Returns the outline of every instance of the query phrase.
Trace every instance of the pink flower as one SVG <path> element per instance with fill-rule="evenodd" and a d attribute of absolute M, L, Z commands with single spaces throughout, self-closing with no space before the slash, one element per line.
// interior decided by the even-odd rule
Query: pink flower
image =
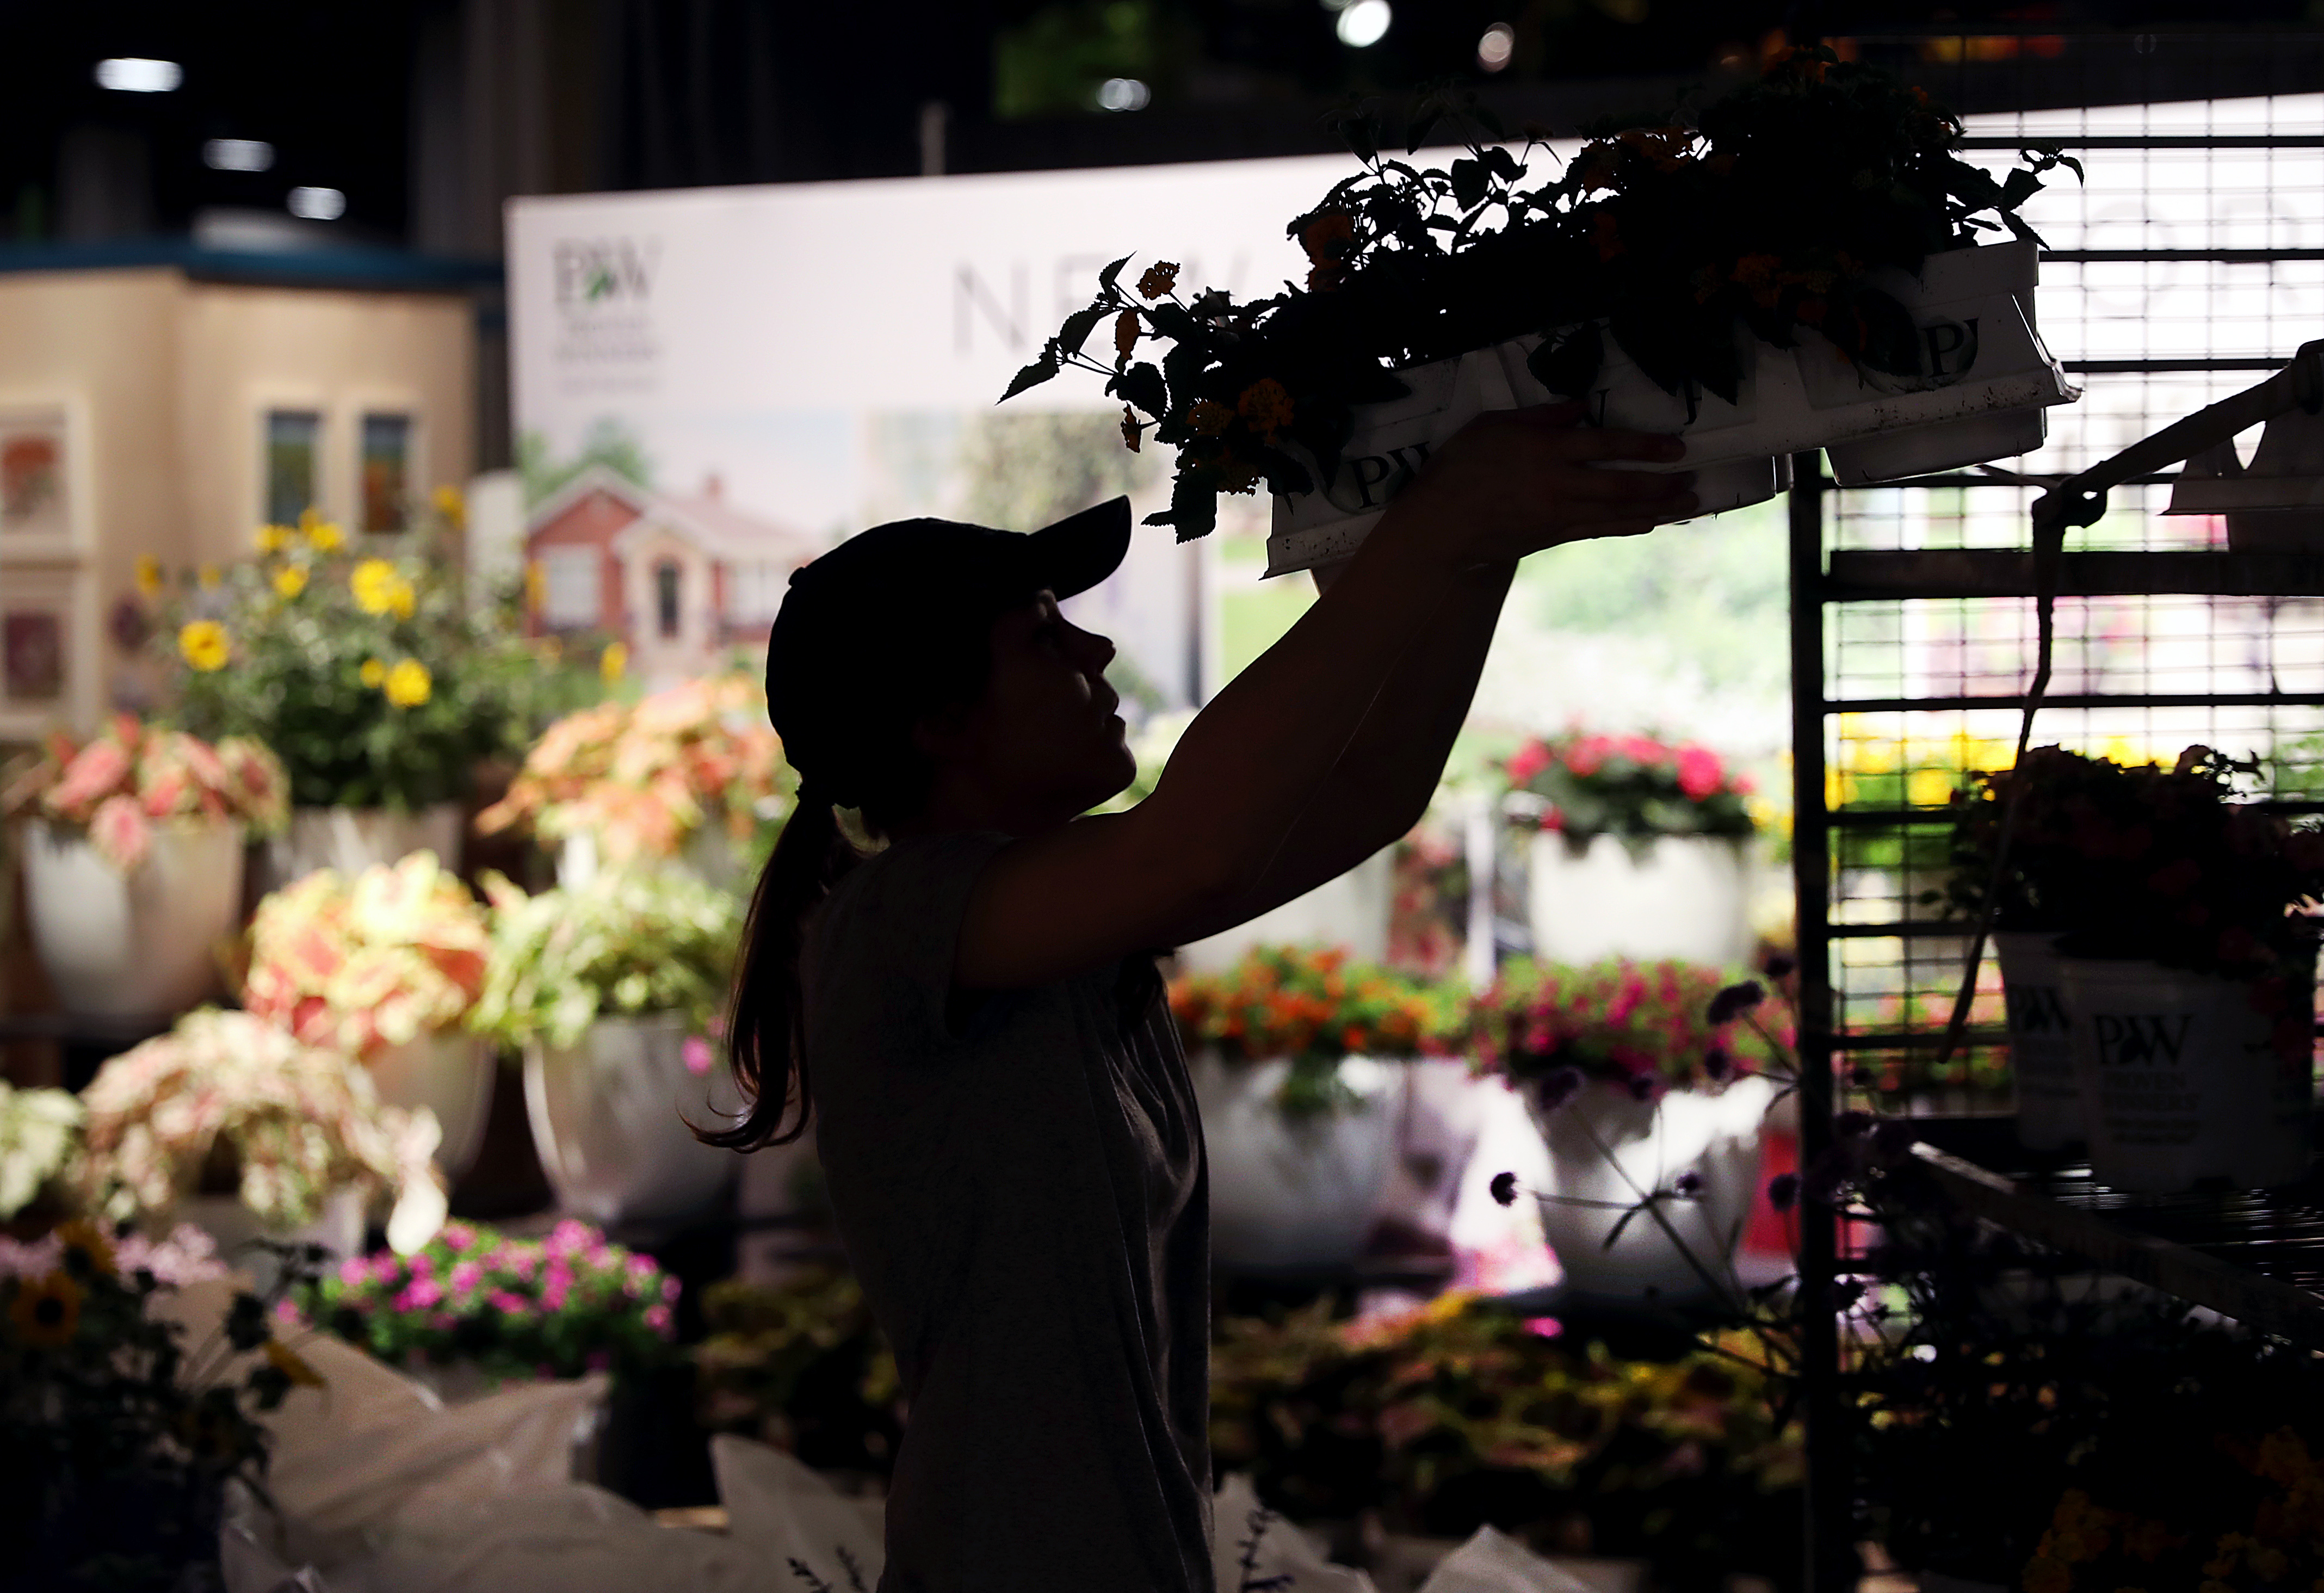
<path fill-rule="evenodd" d="M 465 1293 L 472 1291 L 479 1285 L 483 1277 L 483 1268 L 474 1261 L 463 1261 L 454 1266 L 449 1275 L 450 1285 L 455 1292 Z"/>
<path fill-rule="evenodd" d="M 423 1277 L 416 1279 L 396 1296 L 393 1303 L 398 1312 L 411 1312 L 431 1310 L 442 1302 L 443 1296 L 442 1289 L 432 1279 Z"/>
<path fill-rule="evenodd" d="M 552 1313 L 564 1310 L 570 1284 L 552 1278 L 544 1287 L 541 1301 L 543 1310 Z"/>
<path fill-rule="evenodd" d="M 1670 750 L 1652 738 L 1633 734 L 1622 737 L 1617 748 L 1620 755 L 1637 764 L 1650 766 L 1662 764 L 1670 757 Z"/>
<path fill-rule="evenodd" d="M 101 738 L 80 750 L 66 765 L 59 780 L 48 792 L 44 803 L 51 813 L 68 819 L 81 819 L 97 801 L 124 792 L 132 769 L 131 753 L 117 741 Z"/>
<path fill-rule="evenodd" d="M 1582 737 L 1565 750 L 1566 768 L 1577 777 L 1589 778 L 1601 769 L 1612 747 L 1609 740 L 1602 736 L 1591 735 Z"/>
<path fill-rule="evenodd" d="M 136 870 L 150 852 L 152 833 L 151 824 L 134 796 L 116 795 L 104 799 L 89 820 L 90 841 L 97 852 L 124 875 Z"/>
<path fill-rule="evenodd" d="M 1715 753 L 1691 743 L 1679 748 L 1676 758 L 1677 778 L 1681 788 L 1690 800 L 1701 802 L 1718 793 L 1724 780 L 1724 772 L 1720 760 Z"/>
<path fill-rule="evenodd" d="M 674 1303 L 679 1298 L 683 1289 L 678 1280 L 675 1277 L 665 1277 L 661 1285 L 661 1295 L 664 1302 Z"/>
<path fill-rule="evenodd" d="M 669 1305 L 658 1303 L 647 1308 L 643 1314 L 645 1325 L 657 1333 L 668 1338 L 672 1331 L 672 1317 Z"/>
<path fill-rule="evenodd" d="M 343 1261 L 338 1270 L 339 1281 L 345 1285 L 352 1287 L 360 1285 L 368 1280 L 370 1274 L 370 1266 L 366 1259 L 360 1257 L 350 1257 Z"/>
<path fill-rule="evenodd" d="M 474 1229 L 462 1223 L 454 1222 L 446 1225 L 438 1237 L 447 1248 L 456 1253 L 466 1251 L 475 1244 L 476 1237 Z"/>
<path fill-rule="evenodd" d="M 1507 777 L 1513 787 L 1525 787 L 1551 764 L 1552 757 L 1546 746 L 1538 740 L 1529 741 L 1509 759 L 1506 768 Z"/>
<path fill-rule="evenodd" d="M 706 1075 L 713 1066 L 714 1055 L 710 1043 L 700 1035 L 689 1035 L 683 1041 L 681 1050 L 683 1063 L 689 1073 L 696 1077 Z"/>
<path fill-rule="evenodd" d="M 503 1289 L 493 1291 L 486 1298 L 486 1302 L 493 1311 L 505 1316 L 520 1318 L 531 1314 L 532 1303 L 522 1296 Z"/>

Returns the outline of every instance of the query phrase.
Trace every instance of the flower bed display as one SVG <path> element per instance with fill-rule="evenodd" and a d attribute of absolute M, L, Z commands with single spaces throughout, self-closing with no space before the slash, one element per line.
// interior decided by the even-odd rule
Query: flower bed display
<path fill-rule="evenodd" d="M 1558 969 L 1518 962 L 1479 1003 L 1478 1056 L 1517 1083 L 1551 1151 L 1552 1186 L 1539 1192 L 1545 1231 L 1573 1289 L 1598 1295 L 1682 1298 L 1718 1293 L 1748 1210 L 1759 1165 L 1762 1124 L 1777 1091 L 1767 1074 L 1788 1074 L 1793 1027 L 1787 1017 L 1762 1017 L 1763 987 L 1733 984 L 1720 969 L 1670 962 Z"/>
<path fill-rule="evenodd" d="M 817 1469 L 886 1477 L 892 1469 L 905 1414 L 898 1368 L 852 1273 L 817 1267 L 776 1287 L 731 1280 L 711 1286 L 703 1302 L 709 1334 L 694 1350 L 700 1422 L 714 1430 L 740 1432 L 789 1451 Z"/>
<path fill-rule="evenodd" d="M 7 1533 L 9 1585 L 31 1588 L 215 1587 L 221 1518 L 228 1483 L 262 1487 L 270 1444 L 263 1420 L 298 1386 L 320 1384 L 312 1368 L 269 1326 L 267 1301 L 251 1294 L 235 1297 L 217 1336 L 192 1336 L 155 1306 L 173 1289 L 217 1274 L 196 1233 L 157 1244 L 137 1237 L 116 1241 L 97 1225 L 76 1220 L 25 1242 L 0 1238 L 0 1530 Z"/>
<path fill-rule="evenodd" d="M 52 734 L 40 757 L 0 791 L 0 814 L 24 820 L 26 904 L 35 949 L 64 1007 L 76 1013 L 106 1016 L 171 1015 L 214 992 L 220 980 L 217 947 L 234 932 L 241 905 L 244 836 L 278 831 L 286 818 L 284 770 L 263 746 L 231 736 L 214 746 L 190 735 L 117 714 L 86 744 Z"/>
<path fill-rule="evenodd" d="M 423 1247 L 405 1256 L 389 1250 L 347 1259 L 291 1297 L 299 1316 L 359 1346 L 392 1366 L 441 1380 L 448 1374 L 480 1393 L 506 1381 L 577 1377 L 599 1370 L 632 1377 L 669 1359 L 679 1285 L 650 1257 L 609 1244 L 601 1229 L 568 1218 L 543 1239 L 519 1239 L 471 1222 L 449 1221 Z"/>
<path fill-rule="evenodd" d="M 360 1203 L 380 1194 L 393 1197 L 387 1235 L 400 1250 L 423 1244 L 443 1220 L 445 1201 L 429 1161 L 439 1137 L 432 1114 L 382 1105 L 365 1070 L 341 1054 L 305 1045 L 275 1024 L 252 1014 L 205 1008 L 188 1015 L 173 1030 L 108 1061 L 83 1092 L 85 1151 L 74 1177 L 81 1198 L 111 1218 L 158 1220 L 208 1194 L 230 1197 L 257 1229 L 281 1234 L 309 1228 L 325 1217 L 336 1200 Z"/>
<path fill-rule="evenodd" d="M 1673 745 L 1642 735 L 1612 736 L 1575 731 L 1559 738 L 1527 741 L 1504 765 L 1512 813 L 1536 824 L 1529 850 L 1528 901 L 1536 958 L 1548 962 L 1587 963 L 1620 956 L 1675 958 L 1702 962 L 1739 962 L 1750 949 L 1744 843 L 1757 828 L 1748 804 L 1752 783 L 1711 750 L 1691 742 Z"/>
<path fill-rule="evenodd" d="M 1414 1313 L 1334 1323 L 1328 1302 L 1277 1320 L 1222 1321 L 1213 1358 L 1212 1453 L 1222 1470 L 1250 1472 L 1264 1502 L 1300 1522 L 1376 1515 L 1390 1531 L 1454 1539 L 1490 1523 L 1548 1552 L 1646 1557 L 1672 1586 L 1699 1585 L 1693 1578 L 1750 1570 L 1780 1578 L 1798 1561 L 1799 1432 L 1776 1423 L 1774 1390 L 1740 1358 L 1698 1351 L 1669 1363 L 1624 1361 L 1573 1346 L 1456 1292 Z"/>
<path fill-rule="evenodd" d="M 695 680 L 648 696 L 635 704 L 607 702 L 551 723 L 526 757 L 523 769 L 505 797 L 479 815 L 478 829 L 486 834 L 520 825 L 547 842 L 586 840 L 612 868 L 678 857 L 715 838 L 728 850 L 727 875 L 762 856 L 795 795 L 796 779 L 767 721 L 763 690 L 755 679 L 738 675 Z"/>
<path fill-rule="evenodd" d="M 1446 170 L 1421 170 L 1379 153 L 1383 129 L 1366 113 L 1344 115 L 1340 127 L 1363 167 L 1288 226 L 1313 263 L 1305 286 L 1243 305 L 1215 290 L 1182 300 L 1167 262 L 1123 286 L 1124 260 L 1102 272 L 1096 300 L 1074 315 L 1007 390 L 1011 397 L 1074 366 L 1105 374 L 1132 448 L 1148 434 L 1179 450 L 1172 506 L 1152 519 L 1192 538 L 1213 529 L 1217 493 L 1268 487 L 1277 501 L 1271 571 L 1345 556 L 1433 447 L 1475 413 L 1563 396 L 1589 398 L 1591 423 L 1685 430 L 1706 510 L 1768 496 L 1779 482 L 1776 457 L 1792 451 L 1912 428 L 1922 446 L 1853 462 L 1855 476 L 2017 453 L 2041 438 L 2038 406 L 2071 396 L 2032 329 L 2031 248 L 1975 249 L 1980 230 L 2033 236 L 2015 212 L 2065 156 L 2035 148 L 2002 180 L 1959 158 L 1960 123 L 1917 89 L 1821 49 L 1789 51 L 1760 80 L 1702 106 L 1692 124 L 1633 125 L 1596 137 L 1551 178 L 1505 147 L 1475 143 Z M 1437 94 L 1414 115 L 1411 149 L 1439 124 L 1466 119 L 1484 139 L 1508 135 L 1475 97 Z M 1101 323 L 1112 327 L 1112 359 L 1083 352 Z M 1983 419 L 2012 410 L 2034 420 L 1991 434 Z M 1148 340 L 1167 346 L 1157 360 L 1135 357 Z"/>
<path fill-rule="evenodd" d="M 251 963 L 243 995 L 244 1008 L 280 1023 L 306 1044 L 343 1053 L 364 1063 L 388 1105 L 430 1110 L 443 1131 L 438 1159 L 451 1177 L 465 1172 L 480 1144 L 490 1103 L 493 1059 L 487 1044 L 465 1033 L 464 1022 L 482 992 L 492 943 L 484 909 L 431 852 L 418 852 L 392 866 L 375 865 L 352 879 L 322 870 L 263 898 L 253 925 Z"/>

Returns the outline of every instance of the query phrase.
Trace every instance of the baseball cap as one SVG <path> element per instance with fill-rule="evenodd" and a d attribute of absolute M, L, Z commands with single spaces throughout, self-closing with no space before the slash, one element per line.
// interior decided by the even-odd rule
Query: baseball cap
<path fill-rule="evenodd" d="M 891 729 L 899 714 L 916 714 L 941 693 L 942 682 L 930 677 L 984 631 L 998 614 L 1047 589 L 1062 600 L 1093 587 L 1117 569 L 1128 550 L 1132 524 L 1129 500 L 1120 496 L 1028 534 L 931 518 L 906 520 L 868 529 L 794 572 L 770 636 L 766 683 L 770 717 L 792 766 L 827 799 L 843 806 L 860 806 L 864 782 L 872 772 L 868 733 Z"/>

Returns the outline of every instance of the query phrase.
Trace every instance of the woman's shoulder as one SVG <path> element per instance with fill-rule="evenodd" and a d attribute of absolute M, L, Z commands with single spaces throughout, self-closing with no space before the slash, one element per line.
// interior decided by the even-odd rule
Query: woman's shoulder
<path fill-rule="evenodd" d="M 854 866 L 835 886 L 812 918 L 808 935 L 823 964 L 886 962 L 893 954 L 943 948 L 945 966 L 971 891 L 983 866 L 1011 838 L 999 832 L 959 832 L 908 838 L 890 844 Z"/>

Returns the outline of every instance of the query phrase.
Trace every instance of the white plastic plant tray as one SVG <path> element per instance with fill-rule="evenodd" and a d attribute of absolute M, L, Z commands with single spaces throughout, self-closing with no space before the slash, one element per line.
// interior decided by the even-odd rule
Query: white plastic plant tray
<path fill-rule="evenodd" d="M 1702 393 L 1691 404 L 1648 379 L 1609 336 L 1587 405 L 1587 424 L 1682 435 L 1688 452 L 1677 464 L 1615 465 L 1658 472 L 1693 471 L 1707 515 L 1764 501 L 1789 484 L 1789 455 L 1825 447 L 1837 479 L 1855 485 L 1952 468 L 2028 452 L 2046 437 L 2045 408 L 2080 397 L 2040 339 L 2032 317 L 2037 260 L 2034 244 L 2014 242 L 1931 255 L 1917 280 L 1899 272 L 1876 281 L 1902 301 L 1921 331 L 1923 364 L 1920 375 L 1902 378 L 1860 369 L 1821 336 L 1808 332 L 1795 350 L 1753 343 L 1747 347 L 1736 404 Z M 1324 491 L 1275 494 L 1268 576 L 1287 573 L 1348 557 L 1433 450 L 1480 413 L 1558 402 L 1525 363 L 1540 339 L 1529 337 L 1397 373 L 1413 391 L 1405 398 L 1357 409 L 1354 433 Z M 1317 463 L 1295 447 L 1292 450 L 1319 477 Z"/>

